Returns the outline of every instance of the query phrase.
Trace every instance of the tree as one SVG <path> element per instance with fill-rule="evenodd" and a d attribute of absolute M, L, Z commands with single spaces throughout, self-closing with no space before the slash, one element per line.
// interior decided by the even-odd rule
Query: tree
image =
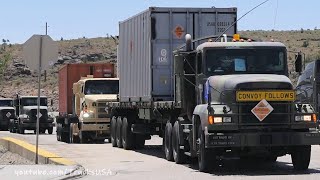
<path fill-rule="evenodd" d="M 11 61 L 12 57 L 10 53 L 8 52 L 6 52 L 1 55 L 0 56 L 0 78 L 2 81 L 3 75 L 4 75 L 7 68 L 8 67 L 8 63 Z"/>

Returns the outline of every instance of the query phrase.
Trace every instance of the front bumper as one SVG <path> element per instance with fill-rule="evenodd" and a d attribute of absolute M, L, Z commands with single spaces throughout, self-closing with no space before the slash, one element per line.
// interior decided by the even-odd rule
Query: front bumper
<path fill-rule="evenodd" d="M 110 124 L 88 124 L 82 123 L 81 126 L 81 131 L 103 131 L 110 132 Z"/>
<path fill-rule="evenodd" d="M 23 122 L 19 125 L 25 129 L 36 129 L 36 123 L 32 122 Z M 39 123 L 39 128 L 51 128 L 55 125 L 51 122 L 47 122 L 49 123 Z"/>
<path fill-rule="evenodd" d="M 311 131 L 309 132 L 273 132 L 237 133 L 211 133 L 205 132 L 205 144 L 206 148 L 223 147 L 246 147 L 269 146 L 286 146 L 309 145 L 316 145 L 320 144 L 320 131 Z"/>

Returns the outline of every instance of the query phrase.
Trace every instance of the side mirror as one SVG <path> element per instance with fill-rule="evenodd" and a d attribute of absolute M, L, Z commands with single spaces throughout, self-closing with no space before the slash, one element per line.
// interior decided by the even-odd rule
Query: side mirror
<path fill-rule="evenodd" d="M 75 94 L 79 93 L 80 89 L 80 84 L 76 83 L 74 83 L 73 86 L 73 94 Z"/>
<path fill-rule="evenodd" d="M 295 67 L 295 71 L 299 73 L 303 72 L 302 71 L 302 57 L 301 53 L 298 53 L 296 56 Z"/>

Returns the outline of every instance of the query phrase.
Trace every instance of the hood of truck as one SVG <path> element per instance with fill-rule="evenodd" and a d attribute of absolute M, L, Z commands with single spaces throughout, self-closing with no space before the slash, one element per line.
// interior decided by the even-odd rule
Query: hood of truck
<path fill-rule="evenodd" d="M 12 107 L 0 107 L 0 111 L 3 110 L 14 110 L 14 108 Z"/>
<path fill-rule="evenodd" d="M 39 108 L 37 107 L 39 106 L 23 106 L 23 110 L 25 110 L 29 111 L 35 109 Z M 40 109 L 47 109 L 47 106 L 40 106 Z"/>
<path fill-rule="evenodd" d="M 207 79 L 211 87 L 212 100 L 218 102 L 224 102 L 228 101 L 230 102 L 234 101 L 235 97 L 236 91 L 241 90 L 249 90 L 247 91 L 254 90 L 292 90 L 293 86 L 289 78 L 283 75 L 265 74 L 245 74 L 241 75 L 230 75 L 212 76 Z"/>
<path fill-rule="evenodd" d="M 223 91 L 224 90 L 235 90 L 241 88 L 245 89 L 246 88 L 250 88 L 244 85 L 248 85 L 258 83 L 264 84 L 268 84 L 269 85 L 265 87 L 274 88 L 280 88 L 275 86 L 280 86 L 285 84 L 292 88 L 292 84 L 289 78 L 283 75 L 265 74 L 245 74 L 243 75 L 229 75 L 213 76 L 209 77 L 208 82 L 209 80 L 210 85 L 215 88 Z M 273 86 L 268 86 L 273 83 Z M 259 88 L 264 88 L 262 87 L 256 87 Z"/>
<path fill-rule="evenodd" d="M 84 97 L 86 101 L 94 102 L 103 101 L 117 101 L 117 94 L 98 94 L 96 95 L 85 95 L 85 97 Z"/>

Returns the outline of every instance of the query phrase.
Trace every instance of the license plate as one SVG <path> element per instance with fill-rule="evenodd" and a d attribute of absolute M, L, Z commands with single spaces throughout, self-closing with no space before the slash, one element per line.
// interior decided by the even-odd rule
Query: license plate
<path fill-rule="evenodd" d="M 264 99 L 268 101 L 294 101 L 296 97 L 295 91 L 237 91 L 236 96 L 236 98 L 237 102 L 256 101 L 260 101 Z"/>

